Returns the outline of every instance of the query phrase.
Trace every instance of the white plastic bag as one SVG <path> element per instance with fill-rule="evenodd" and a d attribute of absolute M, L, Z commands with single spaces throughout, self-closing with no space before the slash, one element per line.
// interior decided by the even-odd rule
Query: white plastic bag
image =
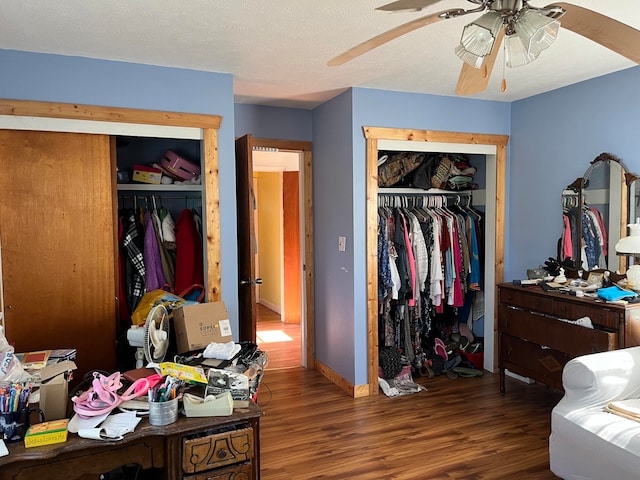
<path fill-rule="evenodd" d="M 25 382 L 29 380 L 30 376 L 22 367 L 21 363 L 14 353 L 14 349 L 8 342 L 4 334 L 2 327 L 0 325 L 0 382 Z"/>

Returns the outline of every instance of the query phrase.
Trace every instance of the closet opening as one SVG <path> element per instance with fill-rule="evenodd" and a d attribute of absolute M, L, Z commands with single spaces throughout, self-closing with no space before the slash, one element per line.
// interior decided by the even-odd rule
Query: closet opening
<path fill-rule="evenodd" d="M 483 367 L 491 373 L 494 369 L 496 352 L 495 325 L 495 285 L 503 280 L 504 237 L 504 200 L 507 136 L 425 131 L 364 127 L 364 132 L 367 139 L 367 244 L 368 298 L 369 354 L 368 377 L 370 394 L 377 394 L 378 350 L 384 343 L 378 333 L 378 274 L 377 235 L 379 194 L 405 194 L 410 192 L 388 192 L 378 188 L 378 163 L 380 152 L 436 152 L 464 154 L 484 163 L 485 179 L 485 188 L 473 192 L 475 204 L 485 203 L 484 258 L 483 290 L 484 344 Z M 491 200 L 483 202 L 484 198 Z"/>
<path fill-rule="evenodd" d="M 18 347 L 24 351 L 52 348 L 51 342 L 61 344 L 43 328 L 43 319 L 64 339 L 63 345 L 73 344 L 77 349 L 79 362 L 76 378 L 80 380 L 89 369 L 113 370 L 115 366 L 115 325 L 117 318 L 117 229 L 116 136 L 188 140 L 201 144 L 199 161 L 205 174 L 200 189 L 204 223 L 202 227 L 206 244 L 205 274 L 206 298 L 210 301 L 219 301 L 221 297 L 220 250 L 220 220 L 218 182 L 218 151 L 217 132 L 222 118 L 214 115 L 201 115 L 73 104 L 5 100 L 0 111 L 0 129 L 31 131 L 37 140 L 49 150 L 52 146 L 43 132 L 50 132 L 62 139 L 61 153 L 42 157 L 59 159 L 59 164 L 71 167 L 70 152 L 79 160 L 73 173 L 66 176 L 61 168 L 51 169 L 52 178 L 43 184 L 69 194 L 65 208 L 73 208 L 82 203 L 101 210 L 99 215 L 93 214 L 92 221 L 100 223 L 94 228 L 90 222 L 83 226 L 87 232 L 83 233 L 58 221 L 59 231 L 73 231 L 79 244 L 86 244 L 87 240 L 98 239 L 101 245 L 84 258 L 71 262 L 72 255 L 67 255 L 59 246 L 74 242 L 58 242 L 47 236 L 48 246 L 55 249 L 50 267 L 57 269 L 56 275 L 49 275 L 41 269 L 33 269 L 37 278 L 27 287 L 12 281 L 15 291 L 10 292 L 4 283 L 4 304 L 16 307 L 4 312 L 4 320 L 26 332 L 38 345 Z M 40 283 L 63 288 L 53 296 L 59 301 L 34 303 L 31 298 L 25 297 L 25 305 L 36 307 L 38 311 L 29 312 L 17 306 L 22 297 Z M 68 278 L 80 278 L 84 282 L 81 288 L 74 288 Z M 12 266 L 3 258 L 5 278 L 15 276 L 7 270 Z M 78 217 L 70 214 L 63 217 L 69 222 Z M 100 140 L 100 150 L 89 147 Z M 108 352 L 108 358 L 100 356 L 103 350 Z M 77 138 L 77 143 L 70 144 L 72 138 Z M 11 232 L 23 232 L 22 227 Z M 73 184 L 70 179 L 79 179 Z"/>

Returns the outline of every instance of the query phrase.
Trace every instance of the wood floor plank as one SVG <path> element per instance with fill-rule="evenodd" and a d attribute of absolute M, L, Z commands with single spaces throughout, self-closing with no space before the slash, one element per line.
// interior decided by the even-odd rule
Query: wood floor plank
<path fill-rule="evenodd" d="M 284 368 L 300 367 L 302 364 L 302 354 L 301 331 L 300 324 L 282 323 L 280 315 L 261 304 L 257 304 L 257 327 L 256 331 L 257 335 L 259 348 L 267 353 L 268 360 L 267 369 L 271 370 L 275 369 Z M 273 331 L 271 330 L 281 331 L 292 339 L 291 341 L 285 341 L 264 343 L 260 341 L 260 334 L 266 331 Z"/>
<path fill-rule="evenodd" d="M 317 372 L 300 368 L 267 370 L 257 400 L 265 413 L 261 420 L 261 471 L 263 480 L 370 479 L 414 480 L 431 479 L 556 479 L 549 469 L 548 442 L 551 409 L 561 399 L 562 393 L 539 385 L 528 385 L 508 377 L 505 396 L 500 394 L 498 376 L 485 371 L 484 377 L 449 379 L 442 375 L 434 379 L 416 378 L 428 390 L 416 394 L 392 398 L 382 395 L 353 399 Z"/>

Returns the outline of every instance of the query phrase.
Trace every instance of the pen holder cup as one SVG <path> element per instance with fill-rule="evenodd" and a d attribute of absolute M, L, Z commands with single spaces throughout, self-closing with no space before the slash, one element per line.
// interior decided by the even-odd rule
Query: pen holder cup
<path fill-rule="evenodd" d="M 158 426 L 168 425 L 176 421 L 178 417 L 178 398 L 177 398 L 163 402 L 149 402 L 149 421 L 151 425 Z"/>
<path fill-rule="evenodd" d="M 22 440 L 31 423 L 31 416 L 35 413 L 38 415 L 40 423 L 44 421 L 44 415 L 41 409 L 33 409 L 25 408 L 20 411 L 0 414 L 0 439 L 1 439 L 7 442 L 17 442 Z"/>

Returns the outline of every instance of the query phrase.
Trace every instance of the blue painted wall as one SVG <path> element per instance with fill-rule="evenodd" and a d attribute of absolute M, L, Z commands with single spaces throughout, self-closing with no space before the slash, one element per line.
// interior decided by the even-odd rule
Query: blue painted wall
<path fill-rule="evenodd" d="M 353 227 L 354 245 L 361 246 L 355 251 L 353 276 L 354 288 L 354 306 L 356 371 L 354 377 L 344 377 L 358 385 L 367 383 L 367 315 L 366 232 L 366 141 L 361 127 L 368 126 L 492 134 L 509 134 L 510 126 L 510 107 L 509 103 L 480 101 L 466 98 L 448 97 L 358 88 L 353 88 L 353 110 L 352 133 L 354 138 L 353 145 Z"/>
<path fill-rule="evenodd" d="M 223 74 L 90 59 L 84 58 L 0 50 L 0 63 L 2 70 L 0 77 L 0 98 L 86 104 L 166 111 L 221 115 L 223 119 L 219 133 L 219 158 L 220 192 L 221 215 L 222 295 L 232 321 L 232 328 L 236 337 L 238 332 L 237 265 L 236 218 L 235 207 L 235 175 L 233 77 L 228 74 Z"/>
<path fill-rule="evenodd" d="M 368 126 L 423 129 L 498 134 L 509 134 L 510 106 L 504 103 L 357 88 L 353 88 L 348 92 L 315 109 L 313 119 L 314 143 L 314 190 L 315 282 L 316 357 L 352 384 L 367 384 L 366 223 L 366 141 L 361 127 Z M 347 252 L 339 252 L 337 248 L 338 236 L 347 236 Z"/>
<path fill-rule="evenodd" d="M 223 119 L 219 134 L 223 296 L 237 332 L 237 298 L 234 136 L 250 133 L 258 137 L 313 141 L 314 183 L 314 221 L 316 352 L 319 360 L 348 381 L 359 386 L 367 382 L 365 225 L 366 143 L 361 127 L 370 126 L 511 135 L 508 148 L 505 256 L 505 279 L 521 278 L 528 267 L 536 266 L 555 253 L 561 226 L 560 190 L 585 172 L 589 162 L 604 150 L 621 157 L 632 172 L 640 173 L 640 148 L 636 143 L 640 100 L 640 66 L 511 104 L 476 100 L 354 88 L 311 111 L 293 109 L 233 104 L 233 79 L 230 75 L 79 58 L 0 50 L 0 98 L 65 102 L 222 115 Z M 337 252 L 338 236 L 347 236 L 347 252 Z"/>
<path fill-rule="evenodd" d="M 602 152 L 609 152 L 621 158 L 631 172 L 640 174 L 640 144 L 638 140 L 638 127 L 640 123 L 640 66 L 628 69 L 513 103 L 510 146 L 509 209 L 506 224 L 510 239 L 509 260 L 505 270 L 505 280 L 525 277 L 527 268 L 536 267 L 550 256 L 555 257 L 562 228 L 561 190 L 585 173 L 591 161 Z"/>
<path fill-rule="evenodd" d="M 353 299 L 354 291 L 353 273 L 354 269 L 354 251 L 364 249 L 364 245 L 354 242 L 353 232 L 354 210 L 352 206 L 354 198 L 354 187 L 352 135 L 352 91 L 347 91 L 313 110 L 313 188 L 314 230 L 314 273 L 315 287 L 314 294 L 315 342 L 316 358 L 344 378 L 352 382 L 355 377 L 356 363 L 360 361 L 354 348 L 354 340 L 357 336 L 354 320 L 355 316 Z M 338 236 L 347 237 L 345 252 L 338 252 Z"/>
<path fill-rule="evenodd" d="M 285 140 L 306 141 L 312 141 L 312 111 L 310 110 L 239 104 L 235 104 L 235 136 L 240 137 L 250 133 L 253 137 Z"/>

